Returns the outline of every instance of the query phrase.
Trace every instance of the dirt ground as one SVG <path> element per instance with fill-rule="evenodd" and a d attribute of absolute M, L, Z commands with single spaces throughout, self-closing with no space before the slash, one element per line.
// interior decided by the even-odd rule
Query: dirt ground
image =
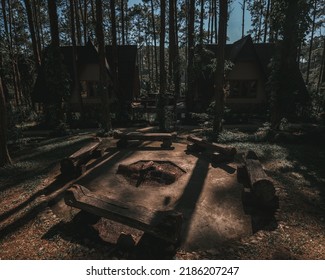
<path fill-rule="evenodd" d="M 93 134 L 84 134 L 49 140 L 41 140 L 14 154 L 15 165 L 0 169 L 0 259 L 150 259 L 325 259 L 325 149 L 323 145 L 298 144 L 252 143 L 232 142 L 239 152 L 235 162 L 221 165 L 212 164 L 206 158 L 186 153 L 186 134 L 180 134 L 174 150 L 161 150 L 158 143 L 145 143 L 140 147 L 133 147 L 120 151 L 115 148 L 114 140 L 108 139 L 104 141 L 106 152 L 102 158 L 87 163 L 87 171 L 82 177 L 73 180 L 61 178 L 59 168 L 59 161 L 92 140 Z M 104 219 L 94 221 L 84 213 L 65 205 L 63 198 L 64 190 L 72 183 L 81 184 L 93 191 L 130 203 L 141 205 L 154 210 L 174 209 L 183 213 L 184 219 L 182 234 L 182 242 L 179 248 L 174 248 L 138 230 Z M 252 210 L 243 201 L 242 197 L 243 186 L 236 181 L 236 168 L 241 154 L 250 149 L 256 151 L 267 173 L 275 183 L 279 206 L 275 212 L 267 214 Z M 166 185 L 153 185 L 144 183 L 138 187 L 133 186 L 135 182 L 115 173 L 119 163 L 130 164 L 141 160 L 170 161 L 185 172 L 176 182 Z"/>

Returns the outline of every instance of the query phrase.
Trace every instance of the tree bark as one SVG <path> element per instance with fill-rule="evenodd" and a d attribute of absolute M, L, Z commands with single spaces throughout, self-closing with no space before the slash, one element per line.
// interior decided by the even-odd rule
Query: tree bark
<path fill-rule="evenodd" d="M 312 53 L 313 45 L 314 34 L 315 28 L 315 24 L 317 9 L 317 0 L 314 0 L 313 20 L 312 25 L 311 35 L 310 39 L 310 43 L 308 55 L 308 60 L 307 69 L 306 84 L 308 87 L 309 81 L 310 69 Z"/>
<path fill-rule="evenodd" d="M 121 0 L 121 25 L 122 41 L 122 45 L 125 45 L 125 21 L 124 8 L 125 4 L 124 6 L 124 0 Z"/>
<path fill-rule="evenodd" d="M 258 159 L 254 159 L 246 158 L 245 163 L 246 168 L 248 176 L 250 186 L 252 190 L 252 192 L 257 199 L 259 203 L 264 204 L 269 202 L 273 200 L 275 196 L 275 190 L 273 182 L 270 179 L 265 172 L 259 160 Z"/>
<path fill-rule="evenodd" d="M 156 80 L 156 84 L 158 84 L 158 76 L 159 78 L 158 71 L 158 63 L 157 46 L 156 29 L 155 24 L 155 20 L 154 7 L 153 0 L 150 1 L 151 6 L 151 10 L 152 26 L 153 30 L 154 46 L 155 61 L 156 77 L 155 82 Z"/>
<path fill-rule="evenodd" d="M 56 1 L 48 0 L 48 9 L 50 21 L 50 22 L 51 42 L 54 47 L 58 47 L 59 48 L 60 43 L 59 36 L 58 19 L 57 10 Z"/>
<path fill-rule="evenodd" d="M 74 2 L 75 10 L 74 8 L 75 15 L 76 29 L 77 33 L 76 31 L 78 45 L 81 45 L 81 41 L 83 40 L 81 40 L 82 36 L 81 33 L 80 16 L 78 6 L 78 2 L 79 2 L 78 0 L 74 0 Z"/>
<path fill-rule="evenodd" d="M 225 54 L 225 50 L 227 34 L 227 28 L 228 6 L 228 0 L 220 0 L 219 5 L 220 12 L 219 19 L 218 45 L 217 62 L 216 80 L 215 91 L 215 101 L 214 112 L 213 131 L 217 136 L 222 130 L 222 120 L 224 112 L 225 93 L 224 92 L 224 72 Z"/>
<path fill-rule="evenodd" d="M 187 111 L 189 112 L 193 110 L 194 104 L 194 75 L 193 71 L 194 55 L 195 42 L 194 41 L 194 35 L 195 13 L 195 0 L 190 0 L 189 3 L 189 11 L 188 32 L 188 56 L 187 77 L 187 88 L 186 103 Z"/>
<path fill-rule="evenodd" d="M 165 131 L 166 127 L 165 126 L 165 103 L 166 79 L 165 58 L 165 26 L 166 6 L 166 2 L 165 0 L 161 0 L 160 5 L 160 13 L 161 18 L 160 27 L 160 49 L 159 53 L 160 63 L 160 88 L 157 107 L 159 127 L 161 131 Z"/>
<path fill-rule="evenodd" d="M 84 40 L 84 44 L 86 44 L 88 40 L 87 30 L 88 18 L 88 9 L 87 11 L 88 7 L 87 0 L 84 0 L 84 4 L 83 19 L 83 26 Z"/>
<path fill-rule="evenodd" d="M 204 22 L 204 2 L 205 2 L 204 0 L 200 0 L 200 29 L 199 42 L 201 46 L 203 45 L 204 29 L 203 30 Z"/>
<path fill-rule="evenodd" d="M 13 48 L 12 32 L 11 23 L 11 10 L 10 1 L 8 4 L 8 14 L 9 20 L 7 17 L 6 10 L 7 10 L 6 6 L 6 2 L 7 1 L 3 0 L 1 2 L 2 6 L 3 20 L 5 31 L 6 40 L 8 45 L 8 49 L 11 63 L 12 71 L 12 77 L 14 89 L 15 98 L 16 106 L 20 106 L 20 102 L 19 95 L 20 97 L 19 90 L 17 77 L 16 68 L 16 59 L 14 55 Z"/>
<path fill-rule="evenodd" d="M 39 50 L 37 41 L 36 36 L 34 22 L 36 22 L 36 20 L 33 20 L 33 15 L 30 1 L 28 0 L 24 0 L 27 14 L 28 22 L 32 44 L 35 62 L 36 68 L 38 68 L 39 67 L 41 63 L 40 54 L 40 50 Z"/>
<path fill-rule="evenodd" d="M 0 167 L 1 167 L 7 164 L 11 164 L 12 162 L 8 151 L 7 144 L 7 117 L 6 104 L 3 87 L 2 83 L 2 79 L 0 76 Z"/>
<path fill-rule="evenodd" d="M 175 93 L 176 97 L 175 102 L 177 102 L 177 100 L 180 95 L 180 84 L 181 80 L 180 71 L 180 58 L 178 44 L 179 41 L 178 36 L 178 19 L 177 6 L 177 2 L 178 1 L 174 0 L 174 10 L 175 16 L 174 14 L 175 24 L 175 47 L 176 45 L 175 54 L 175 62 L 174 75 Z M 175 106 L 177 105 L 176 103 Z"/>
<path fill-rule="evenodd" d="M 214 24 L 216 8 L 215 6 L 216 0 L 211 0 L 211 27 L 210 31 L 211 31 L 210 37 L 211 35 L 210 42 L 212 44 L 213 44 L 214 28 Z"/>
<path fill-rule="evenodd" d="M 324 36 L 323 45 L 322 60 L 320 69 L 318 81 L 317 86 L 317 92 L 319 92 L 321 84 L 323 83 L 321 82 L 325 82 L 325 38 Z"/>
<path fill-rule="evenodd" d="M 267 3 L 267 8 L 265 17 L 264 22 L 264 34 L 263 43 L 266 43 L 267 33 L 270 15 L 270 8 L 271 0 L 268 0 Z"/>
<path fill-rule="evenodd" d="M 213 0 L 215 1 L 215 6 L 214 21 L 214 29 L 215 33 L 214 31 L 215 35 L 215 44 L 217 44 L 218 40 L 218 23 L 217 16 L 218 18 L 217 7 L 217 0 Z"/>
<path fill-rule="evenodd" d="M 102 1 L 100 0 L 96 0 L 96 34 L 98 43 L 99 63 L 99 90 L 102 100 L 102 126 L 103 130 L 107 132 L 112 129 L 110 112 L 110 108 L 108 90 L 108 80 L 106 64 L 105 49 L 104 37 L 103 28 L 103 22 Z"/>
<path fill-rule="evenodd" d="M 245 21 L 245 8 L 246 0 L 243 0 L 242 7 L 242 38 L 244 37 Z"/>
<path fill-rule="evenodd" d="M 223 154 L 227 156 L 231 156 L 233 157 L 237 152 L 236 148 L 229 146 L 215 143 L 211 143 L 204 140 L 200 138 L 190 135 L 187 138 L 187 140 L 195 144 L 200 147 L 204 148 Z"/>
<path fill-rule="evenodd" d="M 282 118 L 287 118 L 294 114 L 295 106 L 295 96 L 294 92 L 298 91 L 299 87 L 295 81 L 296 77 L 292 78 L 292 73 L 295 73 L 296 66 L 297 50 L 299 43 L 297 45 L 298 39 L 298 30 L 299 2 L 295 1 L 289 1 L 288 5 L 285 12 L 285 20 L 283 28 L 283 40 L 279 46 L 278 53 L 278 58 L 277 66 L 272 70 L 277 77 L 276 80 L 276 89 L 271 94 L 272 101 L 270 109 L 271 125 L 273 129 L 278 129 Z"/>
<path fill-rule="evenodd" d="M 118 76 L 118 58 L 117 41 L 117 37 L 116 20 L 115 1 L 116 0 L 110 0 L 111 21 L 111 25 L 112 47 L 112 54 L 113 60 L 110 65 L 112 66 L 113 78 L 113 83 L 114 85 L 113 92 L 116 97 L 119 91 Z M 123 102 L 121 99 L 119 100 Z"/>
<path fill-rule="evenodd" d="M 74 78 L 73 76 L 74 81 L 74 85 L 73 89 L 74 93 L 78 96 L 78 98 L 79 103 L 81 114 L 83 110 L 83 106 L 82 99 L 80 89 L 80 84 L 77 66 L 76 46 L 75 24 L 75 18 L 74 18 L 76 6 L 74 5 L 76 4 L 74 0 L 69 0 L 70 2 L 70 7 L 71 27 L 71 34 L 72 46 L 73 66 Z"/>
<path fill-rule="evenodd" d="M 176 47 L 175 42 L 175 23 L 174 18 L 175 14 L 174 9 L 174 1 L 176 0 L 169 0 L 169 63 L 168 67 L 169 71 L 169 88 L 171 88 L 174 74 L 175 54 Z"/>
<path fill-rule="evenodd" d="M 35 24 L 35 28 L 37 39 L 36 41 L 38 46 L 37 47 L 39 51 L 39 55 L 41 55 L 42 48 L 41 45 L 40 27 L 40 21 L 39 8 L 37 8 L 36 0 L 32 0 L 32 8 L 34 16 Z"/>

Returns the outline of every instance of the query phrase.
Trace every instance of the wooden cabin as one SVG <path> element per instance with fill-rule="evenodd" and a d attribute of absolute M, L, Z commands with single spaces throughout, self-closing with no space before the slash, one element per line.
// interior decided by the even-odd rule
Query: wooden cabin
<path fill-rule="evenodd" d="M 228 82 L 228 95 L 226 99 L 226 106 L 234 112 L 243 113 L 252 113 L 265 112 L 267 107 L 268 99 L 266 88 L 266 83 L 270 74 L 268 66 L 275 51 L 275 45 L 271 43 L 254 43 L 249 35 L 231 44 L 227 44 L 225 51 L 225 59 L 232 64 L 229 71 L 227 71 L 226 78 Z M 211 64 L 211 59 L 216 58 L 217 50 L 217 45 L 205 45 L 205 58 L 202 59 L 204 67 L 197 81 L 196 94 L 196 104 L 199 104 L 198 110 L 205 110 L 213 100 L 214 94 L 214 78 L 206 65 Z M 297 64 L 299 83 L 302 93 L 306 94 L 307 90 Z"/>
<path fill-rule="evenodd" d="M 71 92 L 69 99 L 69 104 L 71 112 L 87 112 L 92 111 L 95 115 L 102 103 L 98 92 L 99 74 L 99 59 L 98 50 L 90 40 L 85 46 L 78 46 L 74 49 L 76 60 L 76 66 L 74 66 L 73 59 L 73 46 L 61 46 L 60 49 L 62 56 L 63 62 L 70 76 Z M 106 46 L 106 63 L 108 78 L 108 85 L 111 98 L 115 104 L 118 100 L 119 105 L 124 107 L 129 106 L 134 97 L 138 96 L 139 92 L 139 76 L 137 62 L 137 45 L 125 45 L 123 46 L 117 46 L 117 81 L 118 85 L 114 84 L 111 66 L 113 59 L 111 46 Z M 37 77 L 32 98 L 34 102 L 46 104 L 51 104 L 52 101 L 48 94 L 46 86 L 44 71 L 41 66 L 38 72 L 38 77 Z M 113 109 L 118 107 L 114 105 Z"/>

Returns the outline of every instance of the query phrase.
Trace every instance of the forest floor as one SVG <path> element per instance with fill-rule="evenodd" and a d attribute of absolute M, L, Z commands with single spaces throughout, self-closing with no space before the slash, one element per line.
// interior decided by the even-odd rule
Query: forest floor
<path fill-rule="evenodd" d="M 213 259 L 325 259 L 325 145 L 310 143 L 290 144 L 255 141 L 257 135 L 235 131 L 231 131 L 233 140 L 229 141 L 241 154 L 248 150 L 254 150 L 259 157 L 268 175 L 274 180 L 279 201 L 279 206 L 271 223 L 252 231 L 251 235 L 221 243 L 212 249 L 189 251 L 178 249 L 171 254 L 159 255 L 138 255 L 125 241 L 114 244 L 105 242 L 99 238 L 95 231 L 84 225 L 80 216 L 76 211 L 71 211 L 71 218 L 68 222 L 58 215 L 53 210 L 58 200 L 62 198 L 62 190 L 72 182 L 59 177 L 59 163 L 61 159 L 72 153 L 90 141 L 95 134 L 86 133 L 51 139 L 39 138 L 25 143 L 20 151 L 11 151 L 15 164 L 0 169 L 0 259 L 134 259 L 138 258 Z M 189 131 L 185 130 L 179 133 L 179 141 L 184 141 Z M 256 216 L 251 214 L 252 226 Z M 105 222 L 99 226 L 105 227 Z"/>

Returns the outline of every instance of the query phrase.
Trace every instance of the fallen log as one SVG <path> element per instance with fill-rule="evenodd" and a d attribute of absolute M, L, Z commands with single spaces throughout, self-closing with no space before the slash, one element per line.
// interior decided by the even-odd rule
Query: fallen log
<path fill-rule="evenodd" d="M 136 140 L 145 141 L 162 141 L 161 147 L 164 148 L 170 148 L 177 135 L 176 133 L 145 133 L 135 132 L 125 133 L 117 131 L 114 131 L 113 136 L 116 139 L 120 139 L 117 144 L 118 147 L 123 148 L 121 147 L 126 147 L 128 143 L 128 141 Z"/>
<path fill-rule="evenodd" d="M 237 181 L 242 184 L 244 185 L 244 187 L 248 186 L 249 184 L 249 180 L 246 167 L 244 164 L 239 164 L 237 167 Z"/>
<path fill-rule="evenodd" d="M 270 179 L 265 172 L 259 160 L 258 159 L 246 158 L 245 161 L 245 165 L 248 177 L 249 183 L 250 186 L 252 190 L 252 194 L 256 197 L 257 200 L 263 204 L 263 203 L 267 203 L 273 200 L 275 196 L 275 190 L 273 182 Z"/>
<path fill-rule="evenodd" d="M 171 210 L 169 211 L 153 211 L 142 206 L 128 204 L 117 201 L 105 196 L 93 193 L 86 188 L 80 185 L 73 185 L 66 191 L 64 199 L 67 205 L 83 210 L 92 214 L 112 220 L 148 233 L 174 244 L 179 243 L 182 223 L 182 214 Z"/>
<path fill-rule="evenodd" d="M 232 156 L 232 157 L 237 153 L 236 148 L 229 146 L 220 144 L 212 143 L 195 136 L 189 135 L 187 138 L 187 140 L 199 146 L 228 156 Z"/>
<path fill-rule="evenodd" d="M 70 176 L 73 175 L 80 175 L 84 173 L 86 169 L 85 165 L 92 157 L 96 158 L 101 156 L 102 155 L 102 151 L 98 148 L 101 142 L 101 140 L 97 138 L 96 142 L 92 142 L 85 146 L 80 149 L 68 157 L 61 160 L 60 164 L 60 168 L 61 174 Z"/>

